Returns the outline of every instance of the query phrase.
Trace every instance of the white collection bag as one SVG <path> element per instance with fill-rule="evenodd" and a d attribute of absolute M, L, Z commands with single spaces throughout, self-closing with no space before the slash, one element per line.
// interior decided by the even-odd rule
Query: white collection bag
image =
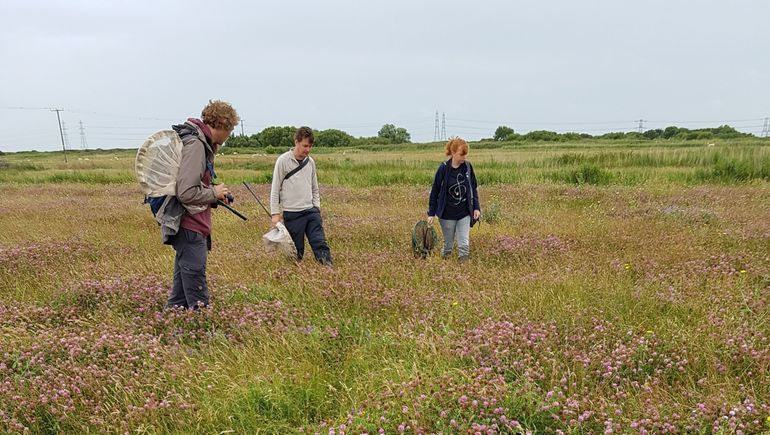
<path fill-rule="evenodd" d="M 297 253 L 295 245 L 290 234 L 282 222 L 278 222 L 275 227 L 265 234 L 263 235 L 263 239 L 267 253 L 272 253 L 277 251 L 292 259 L 297 259 Z"/>

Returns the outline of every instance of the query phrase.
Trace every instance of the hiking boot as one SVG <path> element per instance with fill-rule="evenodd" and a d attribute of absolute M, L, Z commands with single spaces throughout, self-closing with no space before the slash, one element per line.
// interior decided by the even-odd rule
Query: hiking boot
<path fill-rule="evenodd" d="M 469 257 L 468 255 L 458 256 L 458 262 L 462 264 L 467 262 L 468 260 L 469 262 Z"/>

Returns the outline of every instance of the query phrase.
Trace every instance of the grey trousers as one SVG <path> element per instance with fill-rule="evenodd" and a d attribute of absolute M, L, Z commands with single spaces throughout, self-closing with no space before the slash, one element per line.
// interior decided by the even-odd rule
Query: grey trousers
<path fill-rule="evenodd" d="M 207 254 L 209 249 L 208 238 L 199 233 L 181 227 L 179 232 L 173 237 L 172 245 L 176 252 L 173 276 L 173 285 L 165 308 L 181 307 L 197 309 L 201 306 L 207 306 L 209 302 L 209 294 L 206 277 L 206 270 Z"/>
<path fill-rule="evenodd" d="M 470 222 L 470 215 L 458 220 L 450 220 L 440 219 L 440 224 L 442 231 L 444 241 L 444 245 L 442 251 L 442 257 L 446 257 L 452 254 L 454 243 L 456 237 L 458 248 L 458 257 L 468 256 L 470 252 L 469 244 Z"/>

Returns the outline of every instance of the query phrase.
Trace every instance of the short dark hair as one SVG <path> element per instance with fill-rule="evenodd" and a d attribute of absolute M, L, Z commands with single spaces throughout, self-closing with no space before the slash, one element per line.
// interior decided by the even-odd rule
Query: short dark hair
<path fill-rule="evenodd" d="M 301 142 L 303 139 L 308 138 L 311 145 L 314 143 L 314 134 L 312 128 L 305 126 L 301 126 L 303 127 L 298 128 L 293 139 L 297 142 Z"/>

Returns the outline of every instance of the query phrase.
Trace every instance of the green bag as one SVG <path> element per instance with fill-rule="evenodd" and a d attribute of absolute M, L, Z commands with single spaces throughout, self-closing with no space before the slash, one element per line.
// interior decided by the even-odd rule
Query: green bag
<path fill-rule="evenodd" d="M 415 258 L 425 258 L 432 253 L 433 249 L 438 245 L 438 236 L 434 228 L 425 220 L 419 220 L 414 226 L 412 232 L 412 249 Z"/>

